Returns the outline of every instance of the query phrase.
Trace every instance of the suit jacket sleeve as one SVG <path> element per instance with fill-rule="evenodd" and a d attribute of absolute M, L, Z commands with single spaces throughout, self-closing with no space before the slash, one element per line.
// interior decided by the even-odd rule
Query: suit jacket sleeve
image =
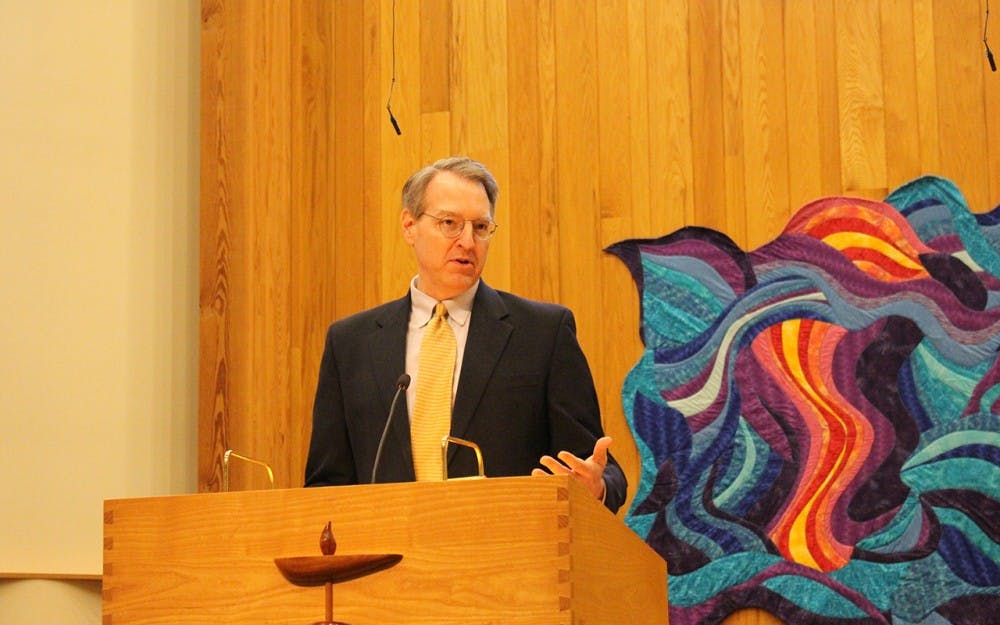
<path fill-rule="evenodd" d="M 599 405 L 590 368 L 576 337 L 575 321 L 572 312 L 566 309 L 561 320 L 548 382 L 548 401 L 553 453 L 566 449 L 585 459 L 591 454 L 597 438 L 603 436 Z M 614 512 L 625 502 L 627 482 L 623 472 L 615 459 L 610 455 L 604 474 L 606 489 L 604 505 Z"/>

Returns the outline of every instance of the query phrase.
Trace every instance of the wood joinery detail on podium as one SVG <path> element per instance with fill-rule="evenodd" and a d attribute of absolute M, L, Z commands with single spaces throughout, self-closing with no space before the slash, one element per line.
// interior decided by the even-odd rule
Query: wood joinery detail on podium
<path fill-rule="evenodd" d="M 273 622 L 310 624 L 318 617 L 315 593 L 289 584 L 274 565 L 275 558 L 316 552 L 316 529 L 331 519 L 341 553 L 402 553 L 399 564 L 376 575 L 336 585 L 337 618 L 353 625 L 376 623 L 455 625 L 465 623 L 502 622 L 515 625 L 562 625 L 623 622 L 654 625 L 666 624 L 666 574 L 664 561 L 579 486 L 562 476 L 518 478 L 222 493 L 105 502 L 104 625 L 185 623 L 195 625 Z"/>

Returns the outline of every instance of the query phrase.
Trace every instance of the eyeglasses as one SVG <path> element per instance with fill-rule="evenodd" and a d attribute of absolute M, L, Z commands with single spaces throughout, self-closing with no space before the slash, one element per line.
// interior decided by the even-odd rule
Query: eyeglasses
<path fill-rule="evenodd" d="M 491 220 L 468 220 L 452 215 L 447 215 L 443 217 L 439 217 L 426 213 L 422 213 L 420 217 L 428 217 L 435 220 L 439 229 L 443 235 L 449 238 L 457 238 L 464 232 L 466 222 L 472 223 L 472 231 L 475 238 L 484 241 L 489 240 L 494 234 L 499 225 Z"/>

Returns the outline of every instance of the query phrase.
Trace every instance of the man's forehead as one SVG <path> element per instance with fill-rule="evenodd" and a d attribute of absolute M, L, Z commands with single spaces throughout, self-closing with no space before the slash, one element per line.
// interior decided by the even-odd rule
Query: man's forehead
<path fill-rule="evenodd" d="M 442 209 L 436 215 L 437 217 L 442 218 L 452 217 L 453 218 L 466 218 L 461 214 L 452 210 Z M 485 214 L 481 215 L 483 219 L 488 219 L 488 209 Z M 477 215 L 470 218 L 471 219 L 476 219 L 480 218 L 480 215 Z"/>

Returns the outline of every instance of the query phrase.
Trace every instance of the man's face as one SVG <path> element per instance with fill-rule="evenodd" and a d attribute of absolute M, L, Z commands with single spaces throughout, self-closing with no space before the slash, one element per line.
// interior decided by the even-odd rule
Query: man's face
<path fill-rule="evenodd" d="M 484 188 L 480 183 L 464 179 L 448 171 L 440 171 L 427 186 L 424 198 L 424 215 L 415 219 L 407 208 L 402 211 L 401 221 L 404 237 L 408 244 L 413 247 L 418 265 L 418 288 L 438 301 L 452 298 L 469 289 L 480 277 L 487 258 L 489 242 L 478 239 L 472 233 L 472 220 L 491 220 L 490 205 Z M 445 237 L 435 220 L 428 215 L 440 218 L 449 217 L 467 221 L 461 235 L 455 238 Z"/>

